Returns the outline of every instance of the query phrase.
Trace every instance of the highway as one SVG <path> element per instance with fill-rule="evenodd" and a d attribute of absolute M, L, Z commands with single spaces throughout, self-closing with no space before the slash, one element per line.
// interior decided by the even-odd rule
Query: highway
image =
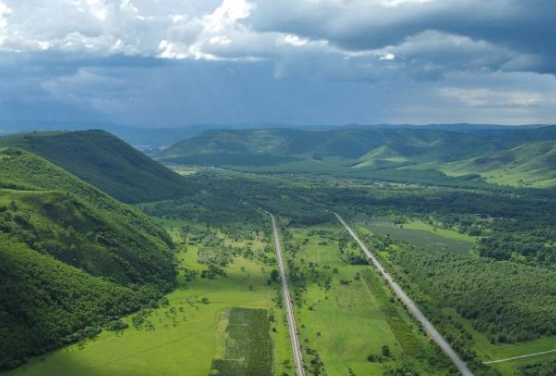
<path fill-rule="evenodd" d="M 297 333 L 297 329 L 296 324 L 293 307 L 288 286 L 286 270 L 283 257 L 282 246 L 280 239 L 278 228 L 274 215 L 268 212 L 267 213 L 271 219 L 273 229 L 275 245 L 279 267 L 283 293 L 284 302 L 286 309 L 287 319 L 295 365 L 297 376 L 305 376 L 303 365 L 302 354 Z"/>
<path fill-rule="evenodd" d="M 339 221 L 346 229 L 361 248 L 369 259 L 374 263 L 380 273 L 400 300 L 405 304 L 409 311 L 423 326 L 429 337 L 436 342 L 441 349 L 449 358 L 462 375 L 467 376 L 475 376 L 467 365 L 457 354 L 426 317 L 422 313 L 416 305 L 393 279 L 383 267 L 380 263 L 343 219 L 339 214 L 333 213 Z"/>

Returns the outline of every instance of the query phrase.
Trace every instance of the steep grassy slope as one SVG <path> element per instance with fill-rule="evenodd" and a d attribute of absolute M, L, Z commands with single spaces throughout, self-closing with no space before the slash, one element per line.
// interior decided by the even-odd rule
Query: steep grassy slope
<path fill-rule="evenodd" d="M 495 183 L 519 186 L 551 187 L 556 185 L 556 141 L 548 141 L 544 142 L 530 142 L 512 149 L 492 154 L 457 162 L 446 164 L 440 167 L 442 171 L 450 175 L 458 176 L 473 173 L 478 173 L 489 181 Z"/>
<path fill-rule="evenodd" d="M 121 203 L 42 158 L 21 150 L 11 148 L 0 150 L 0 339 L 0 369 L 15 367 L 28 356 L 38 354 L 66 343 L 98 333 L 100 325 L 113 318 L 139 308 L 143 304 L 155 301 L 161 292 L 170 289 L 175 280 L 171 240 L 166 233 L 140 212 Z"/>
<path fill-rule="evenodd" d="M 81 131 L 77 132 L 65 132 L 37 133 L 18 135 L 0 138 L 0 146 L 9 146 L 21 148 L 41 156 L 123 202 L 132 203 L 161 200 L 175 197 L 186 193 L 182 177 L 159 164 L 114 136 L 104 131 Z"/>
<path fill-rule="evenodd" d="M 40 251 L 50 253 L 62 260 L 84 269 L 92 274 L 103 275 L 121 283 L 136 283 L 172 281 L 172 258 L 169 249 L 171 241 L 166 233 L 155 225 L 143 214 L 125 205 L 119 203 L 110 197 L 43 159 L 26 152 L 8 148 L 0 153 L 0 188 L 4 188 L 0 201 L 8 209 L 6 217 L 29 244 Z M 15 231 L 8 227 L 8 232 Z M 56 239 L 56 244 L 49 244 Z"/>

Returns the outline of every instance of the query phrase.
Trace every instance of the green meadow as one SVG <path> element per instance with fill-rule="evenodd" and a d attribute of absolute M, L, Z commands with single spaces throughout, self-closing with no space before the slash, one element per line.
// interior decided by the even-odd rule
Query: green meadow
<path fill-rule="evenodd" d="M 39 376 L 46 375 L 69 376 L 99 376 L 208 375 L 214 359 L 219 357 L 225 347 L 228 334 L 227 328 L 229 312 L 237 307 L 257 309 L 274 316 L 273 330 L 265 334 L 270 338 L 273 374 L 291 373 L 291 351 L 287 329 L 282 312 L 276 303 L 279 287 L 277 283 L 268 284 L 271 268 L 257 261 L 235 256 L 225 270 L 226 276 L 218 276 L 214 279 L 197 277 L 190 281 L 182 268 L 178 277 L 178 288 L 167 296 L 168 304 L 155 309 L 147 309 L 122 319 L 130 327 L 120 332 L 104 331 L 94 339 L 67 347 L 32 360 L 26 365 L 5 374 L 9 376 Z M 176 242 L 181 245 L 175 255 L 181 265 L 192 271 L 202 272 L 208 266 L 199 263 L 197 252 L 200 245 L 188 243 L 179 229 L 180 221 L 162 221 Z M 248 243 L 257 251 L 264 243 L 262 239 L 247 242 L 235 241 L 225 238 L 225 242 L 246 247 Z M 225 235 L 215 232 L 219 238 Z"/>
<path fill-rule="evenodd" d="M 330 375 L 384 375 L 406 366 L 428 375 L 441 375 L 434 365 L 437 355 L 428 338 L 423 335 L 402 306 L 394 300 L 390 291 L 370 265 L 351 265 L 342 260 L 338 241 L 345 235 L 343 229 L 335 225 L 322 225 L 288 230 L 291 235 L 286 243 L 286 252 L 290 258 L 290 275 L 295 270 L 292 276 L 302 345 L 304 350 L 305 363 L 309 365 L 310 374 L 318 374 L 315 364 L 322 363 L 318 368 Z M 345 252 L 361 252 L 351 244 Z"/>

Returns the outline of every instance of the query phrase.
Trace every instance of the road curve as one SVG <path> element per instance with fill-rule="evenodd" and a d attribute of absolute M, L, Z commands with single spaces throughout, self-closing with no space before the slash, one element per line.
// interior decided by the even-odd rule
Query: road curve
<path fill-rule="evenodd" d="M 297 329 L 295 320 L 293 307 L 289 291 L 286 274 L 285 266 L 283 258 L 282 246 L 279 235 L 278 227 L 274 215 L 268 212 L 267 213 L 271 219 L 273 229 L 275 245 L 282 284 L 283 296 L 286 309 L 287 318 L 289 331 L 297 376 L 305 376 L 303 365 L 302 354 L 297 333 Z"/>
<path fill-rule="evenodd" d="M 339 221 L 346 229 L 361 248 L 369 259 L 373 262 L 383 277 L 388 283 L 391 288 L 406 306 L 411 313 L 423 326 L 429 337 L 436 342 L 441 349 L 449 358 L 462 375 L 467 376 L 474 376 L 474 375 L 465 362 L 459 358 L 457 354 L 443 337 L 423 314 L 415 304 L 392 278 L 359 238 L 355 232 L 351 229 L 341 216 L 334 212 L 333 213 Z"/>

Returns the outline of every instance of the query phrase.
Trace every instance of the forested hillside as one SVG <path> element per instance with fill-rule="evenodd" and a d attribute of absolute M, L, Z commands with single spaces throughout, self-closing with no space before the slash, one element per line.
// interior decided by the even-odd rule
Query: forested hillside
<path fill-rule="evenodd" d="M 327 157 L 337 157 L 347 159 L 358 159 L 374 149 L 387 145 L 398 153 L 414 158 L 427 160 L 439 158 L 443 160 L 454 160 L 463 155 L 478 154 L 487 151 L 495 150 L 497 146 L 476 135 L 423 129 L 416 130 L 406 129 L 348 129 L 327 131 L 308 131 L 288 129 L 254 130 L 223 130 L 209 131 L 190 139 L 178 143 L 158 154 L 159 159 L 179 161 L 180 157 L 200 155 L 239 155 L 246 154 L 304 158 L 317 160 Z M 454 149 L 454 143 L 457 138 L 460 148 Z"/>
<path fill-rule="evenodd" d="M 0 323 L 2 343 L 0 347 L 0 370 L 16 366 L 27 357 L 98 332 L 100 327 L 116 317 L 137 309 L 143 304 L 155 304 L 159 295 L 173 286 L 175 278 L 171 240 L 166 233 L 140 212 L 119 202 L 42 158 L 22 150 L 10 148 L 0 150 Z"/>
<path fill-rule="evenodd" d="M 38 133 L 31 133 L 0 138 L 0 146 L 9 146 L 25 149 L 46 159 L 70 172 L 81 179 L 93 185 L 123 202 L 132 203 L 161 200 L 175 197 L 187 193 L 182 177 L 151 159 L 114 136 L 104 131 L 91 131 Z"/>
<path fill-rule="evenodd" d="M 287 129 L 238 130 L 213 130 L 175 144 L 155 156 L 162 161 L 172 163 L 222 166 L 257 172 L 295 172 L 328 174 L 332 173 L 394 181 L 412 180 L 431 181 L 468 178 L 478 182 L 481 178 L 490 183 L 518 186 L 530 186 L 543 188 L 556 186 L 556 168 L 554 146 L 556 139 L 556 125 L 537 129 L 481 129 L 458 132 L 454 129 L 448 130 L 396 128 L 344 128 L 336 130 L 314 131 Z"/>

